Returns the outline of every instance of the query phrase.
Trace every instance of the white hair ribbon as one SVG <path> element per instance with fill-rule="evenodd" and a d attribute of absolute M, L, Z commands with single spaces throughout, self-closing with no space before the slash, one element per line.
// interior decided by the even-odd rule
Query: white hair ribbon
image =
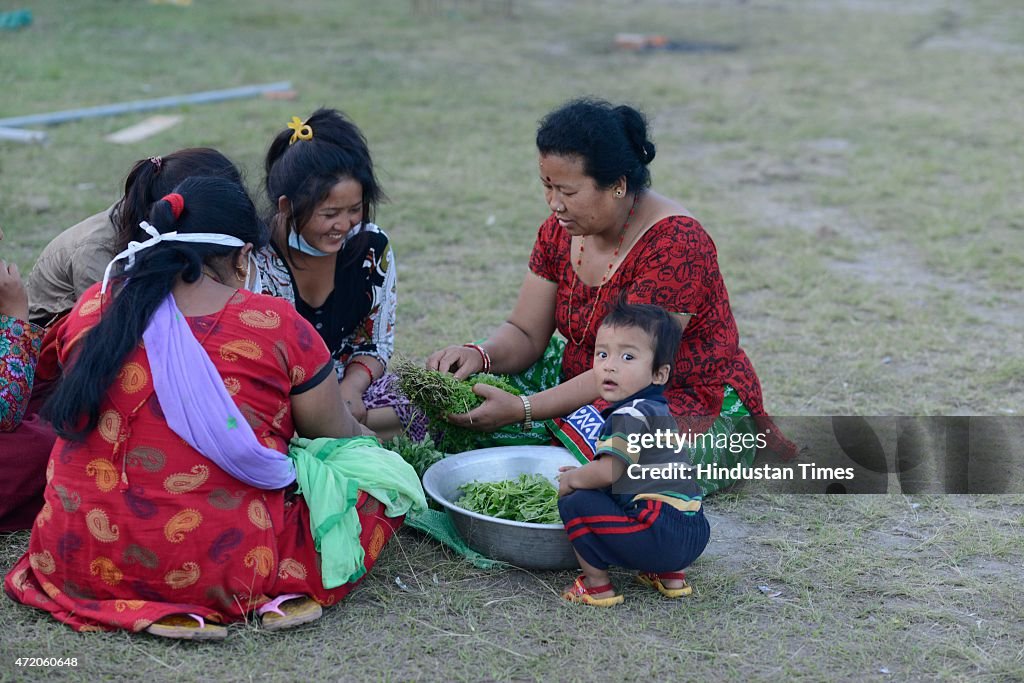
<path fill-rule="evenodd" d="M 171 241 L 214 244 L 232 247 L 242 247 L 247 243 L 236 237 L 218 233 L 188 233 L 180 234 L 176 231 L 161 234 L 157 229 L 144 220 L 138 226 L 152 237 L 142 242 L 130 241 L 127 248 L 112 259 L 106 267 L 101 287 L 101 294 L 105 293 L 113 266 L 118 260 L 128 259 L 127 271 L 134 267 L 135 261 L 135 255 L 139 252 L 152 247 L 162 242 Z"/>

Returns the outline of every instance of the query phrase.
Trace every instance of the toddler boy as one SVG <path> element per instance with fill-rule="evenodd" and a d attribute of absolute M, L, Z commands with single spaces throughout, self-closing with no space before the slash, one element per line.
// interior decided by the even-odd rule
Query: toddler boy
<path fill-rule="evenodd" d="M 606 419 L 598 439 L 594 461 L 582 467 L 564 467 L 559 478 L 559 511 L 583 573 L 561 596 L 568 601 L 607 607 L 622 603 L 623 595 L 615 593 L 606 569 L 612 565 L 638 570 L 637 581 L 673 599 L 692 593 L 682 571 L 705 550 L 711 531 L 702 509 L 701 494 L 685 449 L 676 454 L 665 437 L 656 440 L 657 433 L 677 428 L 661 391 L 669 377 L 682 334 L 681 326 L 660 306 L 626 303 L 621 300 L 602 321 L 596 336 L 593 371 L 601 397 L 611 404 L 603 413 Z M 660 471 L 675 473 L 671 480 L 643 477 L 642 467 L 656 465 Z"/>

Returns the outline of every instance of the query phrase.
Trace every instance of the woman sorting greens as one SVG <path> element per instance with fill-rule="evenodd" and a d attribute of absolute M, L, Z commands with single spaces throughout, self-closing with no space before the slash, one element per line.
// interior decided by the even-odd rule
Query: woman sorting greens
<path fill-rule="evenodd" d="M 631 303 L 654 303 L 673 313 L 685 331 L 665 393 L 671 413 L 690 430 L 727 435 L 741 429 L 765 434 L 768 447 L 788 456 L 795 448 L 771 426 L 763 405 L 760 382 L 741 346 L 711 237 L 683 205 L 650 189 L 649 163 L 656 157 L 644 117 L 635 108 L 585 98 L 568 103 L 544 117 L 536 136 L 539 176 L 551 214 L 539 229 L 518 299 L 508 319 L 480 344 L 450 346 L 429 356 L 427 366 L 463 378 L 487 368 L 496 373 L 521 374 L 532 381 L 531 395 L 517 396 L 488 385 L 477 385 L 475 390 L 486 401 L 470 412 L 448 418 L 455 425 L 488 432 L 510 424 L 543 420 L 564 445 L 583 457 L 593 457 L 595 439 L 604 421 L 599 412 L 604 407 L 591 376 L 596 331 L 606 313 L 622 295 Z M 690 454 L 694 464 L 751 464 L 756 448 L 735 452 L 727 448 L 704 448 Z M 732 483 L 724 479 L 703 480 L 705 494 Z M 552 338 L 556 329 L 566 341 Z"/>

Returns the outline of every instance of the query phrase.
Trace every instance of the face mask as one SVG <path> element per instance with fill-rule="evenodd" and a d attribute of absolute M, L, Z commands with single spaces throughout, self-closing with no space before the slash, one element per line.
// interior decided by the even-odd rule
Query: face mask
<path fill-rule="evenodd" d="M 257 294 L 262 293 L 262 273 L 257 264 L 252 251 L 249 252 L 248 259 L 248 270 L 246 280 L 243 288 L 249 291 Z M 249 283 L 249 273 L 254 273 L 253 281 L 251 285 Z"/>
<path fill-rule="evenodd" d="M 309 244 L 301 235 L 293 231 L 289 231 L 288 246 L 297 250 L 304 254 L 312 256 L 327 256 L 329 254 L 318 249 Z"/>

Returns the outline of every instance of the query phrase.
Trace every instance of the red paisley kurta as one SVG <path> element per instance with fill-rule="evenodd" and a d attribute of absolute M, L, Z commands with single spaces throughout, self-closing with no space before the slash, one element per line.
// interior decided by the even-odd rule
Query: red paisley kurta
<path fill-rule="evenodd" d="M 557 285 L 556 326 L 567 341 L 562 366 L 563 380 L 570 379 L 592 368 L 597 327 L 624 289 L 630 302 L 656 304 L 673 313 L 692 315 L 676 356 L 673 371 L 664 393 L 672 413 L 678 417 L 705 417 L 693 426 L 707 429 L 721 411 L 725 384 L 733 386 L 752 415 L 765 416 L 760 383 L 752 364 L 740 346 L 737 327 L 730 308 L 728 294 L 719 269 L 714 242 L 696 219 L 686 216 L 672 216 L 655 223 L 632 247 L 604 287 L 591 287 L 578 280 L 571 258 L 571 237 L 551 215 L 541 226 L 530 259 L 530 271 Z M 790 442 L 772 437 L 779 431 L 771 428 L 769 445 L 789 455 L 795 450 Z"/>
<path fill-rule="evenodd" d="M 309 512 L 303 497 L 255 488 L 234 479 L 168 429 L 153 390 L 146 353 L 141 344 L 129 356 L 103 402 L 99 426 L 81 442 L 57 441 L 48 464 L 44 506 L 33 526 L 29 549 L 5 578 L 5 590 L 13 599 L 44 610 L 80 631 L 119 628 L 138 631 L 169 613 L 194 613 L 214 621 L 232 621 L 271 598 L 284 593 L 307 593 L 327 606 L 344 597 L 355 584 L 324 590 L 309 525 Z M 322 381 L 333 381 L 330 353 L 317 333 L 286 301 L 239 291 L 218 314 L 187 319 L 256 435 L 265 445 L 284 452 L 294 431 L 289 395 Z M 381 505 L 364 494 L 358 508 L 368 569 L 402 520 L 387 518 Z M 85 293 L 73 310 L 59 342 L 59 357 L 65 364 L 78 339 L 98 322 L 102 307 L 97 285 Z"/>

